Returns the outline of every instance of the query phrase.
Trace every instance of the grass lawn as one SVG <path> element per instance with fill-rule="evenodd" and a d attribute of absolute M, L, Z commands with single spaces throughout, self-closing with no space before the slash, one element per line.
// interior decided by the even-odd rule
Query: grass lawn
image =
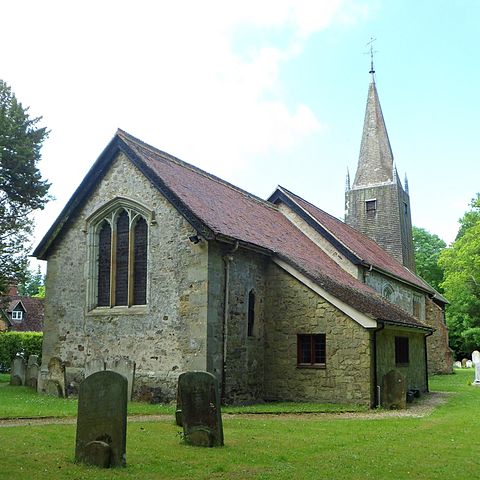
<path fill-rule="evenodd" d="M 127 467 L 123 469 L 105 470 L 73 464 L 75 425 L 51 425 L 11 427 L 0 427 L 1 458 L 0 463 L 0 479 L 147 479 L 287 479 L 430 479 L 477 479 L 480 465 L 477 454 L 477 435 L 480 428 L 480 417 L 476 413 L 480 407 L 480 389 L 469 385 L 473 378 L 473 370 L 457 370 L 456 375 L 433 377 L 430 383 L 431 389 L 452 392 L 444 405 L 437 407 L 431 415 L 422 418 L 406 417 L 380 417 L 372 419 L 341 416 L 293 415 L 224 416 L 225 447 L 212 449 L 190 447 L 181 443 L 178 429 L 171 420 L 136 423 L 129 423 L 127 441 Z M 11 388 L 0 384 L 0 413 L 4 404 L 4 394 Z M 18 403 L 29 403 L 31 397 L 19 394 Z"/>

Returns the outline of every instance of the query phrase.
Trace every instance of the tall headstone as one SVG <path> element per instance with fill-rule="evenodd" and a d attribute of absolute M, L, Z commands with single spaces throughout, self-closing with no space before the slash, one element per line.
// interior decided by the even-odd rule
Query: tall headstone
<path fill-rule="evenodd" d="M 122 375 L 127 379 L 128 383 L 128 387 L 127 394 L 128 400 L 131 400 L 133 391 L 135 372 L 136 365 L 134 361 L 124 358 L 117 358 L 106 363 L 106 369 L 116 372 Z"/>
<path fill-rule="evenodd" d="M 21 354 L 17 353 L 13 359 L 11 369 L 10 384 L 14 386 L 20 386 L 25 385 L 26 377 L 26 366 L 24 357 Z"/>
<path fill-rule="evenodd" d="M 406 409 L 406 380 L 404 375 L 398 370 L 393 369 L 383 376 L 381 405 L 385 408 L 390 409 Z"/>
<path fill-rule="evenodd" d="M 29 355 L 28 362 L 26 372 L 26 385 L 36 390 L 38 381 L 39 369 L 40 369 L 38 361 L 38 355 Z"/>
<path fill-rule="evenodd" d="M 476 350 L 472 353 L 472 361 L 474 365 L 475 369 L 475 378 L 473 384 L 476 385 L 480 385 L 480 352 Z"/>
<path fill-rule="evenodd" d="M 117 467 L 126 465 L 127 396 L 128 381 L 125 377 L 115 372 L 109 371 L 101 371 L 88 376 L 80 385 L 79 392 L 76 439 L 75 461 L 105 467 Z"/>
<path fill-rule="evenodd" d="M 178 399 L 177 410 L 179 406 L 181 410 L 181 420 L 185 441 L 192 445 L 208 447 L 223 446 L 224 442 L 220 403 L 220 396 L 217 378 L 208 372 L 197 371 L 180 374 L 178 382 Z"/>
<path fill-rule="evenodd" d="M 85 378 L 89 377 L 93 373 L 101 372 L 106 369 L 105 368 L 105 360 L 102 359 L 104 358 L 91 358 L 85 362 Z"/>

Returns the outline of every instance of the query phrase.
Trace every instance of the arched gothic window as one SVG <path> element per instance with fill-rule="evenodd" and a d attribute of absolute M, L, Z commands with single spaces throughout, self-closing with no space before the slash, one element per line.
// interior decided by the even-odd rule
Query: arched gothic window
<path fill-rule="evenodd" d="M 105 307 L 143 305 L 147 304 L 147 258 L 148 236 L 148 224 L 144 214 L 140 213 L 125 202 L 117 201 L 102 213 L 96 214 L 92 226 L 94 252 L 92 265 L 93 275 L 95 279 L 92 285 L 93 297 L 89 303 L 94 307 Z"/>
<path fill-rule="evenodd" d="M 383 294 L 383 297 L 390 301 L 392 301 L 392 299 L 394 291 L 391 285 L 387 284 L 383 289 L 382 296 Z"/>

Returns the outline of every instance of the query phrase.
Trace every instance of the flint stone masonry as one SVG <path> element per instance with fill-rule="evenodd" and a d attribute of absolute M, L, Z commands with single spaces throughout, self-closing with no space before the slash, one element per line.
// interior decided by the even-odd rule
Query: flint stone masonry
<path fill-rule="evenodd" d="M 224 442 L 222 420 L 220 408 L 220 395 L 217 379 L 211 374 L 207 372 L 197 372 L 185 372 L 179 376 L 178 391 L 178 401 L 181 406 L 181 422 L 186 443 L 197 446 L 210 447 L 223 446 Z"/>
<path fill-rule="evenodd" d="M 75 461 L 105 467 L 117 467 L 126 465 L 127 400 L 127 393 L 128 383 L 125 377 L 115 372 L 109 371 L 101 371 L 91 375 L 82 382 L 79 393 L 76 438 Z"/>
<path fill-rule="evenodd" d="M 103 371 L 106 369 L 105 362 L 103 358 L 91 358 L 85 361 L 85 372 L 84 374 L 85 378 L 99 371 Z"/>
<path fill-rule="evenodd" d="M 103 358 L 107 363 L 119 357 L 128 358 L 136 363 L 136 393 L 143 383 L 151 388 L 158 388 L 165 379 L 169 388 L 164 387 L 162 402 L 175 399 L 176 383 L 180 371 L 206 370 L 206 350 L 208 276 L 207 272 L 208 244 L 203 241 L 195 245 L 187 238 L 197 233 L 178 212 L 121 153 L 114 162 L 85 204 L 69 221 L 70 227 L 49 254 L 46 285 L 50 299 L 46 302 L 44 336 L 42 359 L 45 363 L 53 356 L 58 356 L 72 367 L 84 368 L 88 358 Z M 90 216 L 109 201 L 120 196 L 139 203 L 153 212 L 156 221 L 149 226 L 147 306 L 86 310 L 87 284 L 93 280 L 87 278 L 87 236 L 84 232 Z"/>
<path fill-rule="evenodd" d="M 17 353 L 12 361 L 11 372 L 10 384 L 13 386 L 20 386 L 25 385 L 26 377 L 26 367 L 25 360 L 23 356 Z"/>

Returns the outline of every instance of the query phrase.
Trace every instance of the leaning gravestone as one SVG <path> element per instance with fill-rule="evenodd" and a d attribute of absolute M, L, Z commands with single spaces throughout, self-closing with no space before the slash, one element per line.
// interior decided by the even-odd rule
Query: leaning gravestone
<path fill-rule="evenodd" d="M 132 396 L 136 365 L 135 362 L 129 359 L 119 358 L 106 362 L 106 369 L 113 371 L 122 375 L 126 378 L 128 382 L 127 399 L 131 400 Z"/>
<path fill-rule="evenodd" d="M 52 357 L 49 361 L 48 366 L 48 373 L 47 380 L 45 386 L 45 392 L 50 395 L 61 397 L 66 397 L 66 380 L 65 367 L 63 363 L 60 358 L 56 357 Z"/>
<path fill-rule="evenodd" d="M 382 406 L 388 409 L 406 409 L 406 383 L 405 376 L 398 370 L 394 369 L 383 376 L 382 397 Z"/>
<path fill-rule="evenodd" d="M 224 442 L 223 435 L 223 430 L 220 406 L 220 397 L 217 379 L 211 373 L 199 371 L 182 373 L 179 377 L 178 384 L 178 391 L 181 413 L 181 420 L 185 441 L 191 445 L 208 447 L 223 446 Z"/>
<path fill-rule="evenodd" d="M 77 423 L 75 461 L 106 468 L 124 466 L 126 465 L 126 439 L 127 417 L 127 389 L 128 383 L 125 377 L 115 372 L 109 371 L 101 371 L 88 376 L 80 385 L 79 391 Z"/>
<path fill-rule="evenodd" d="M 26 377 L 26 366 L 24 357 L 21 354 L 17 353 L 14 358 L 12 362 L 11 371 L 10 384 L 13 386 L 20 386 L 25 385 Z"/>
<path fill-rule="evenodd" d="M 29 355 L 28 362 L 26 372 L 26 385 L 32 388 L 37 389 L 38 377 L 40 368 L 38 362 L 38 355 Z"/>
<path fill-rule="evenodd" d="M 476 350 L 477 351 L 472 352 L 472 361 L 474 365 L 475 369 L 475 379 L 473 383 L 475 385 L 480 385 L 480 352 Z"/>

